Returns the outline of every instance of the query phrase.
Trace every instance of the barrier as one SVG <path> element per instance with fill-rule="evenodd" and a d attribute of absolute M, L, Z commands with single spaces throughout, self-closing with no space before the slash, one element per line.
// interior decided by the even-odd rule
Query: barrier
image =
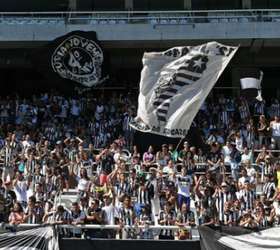
<path fill-rule="evenodd" d="M 181 241 L 159 240 L 105 240 L 101 239 L 93 240 L 66 239 L 61 239 L 59 243 L 61 250 L 74 250 L 81 249 L 88 250 L 86 249 L 105 250 L 117 249 L 126 250 L 144 250 L 142 249 L 149 250 L 171 250 L 169 249 L 184 250 L 188 249 L 195 250 L 200 250 L 200 241 Z"/>
<path fill-rule="evenodd" d="M 153 231 L 153 235 L 156 239 L 157 236 L 160 232 L 160 230 L 171 230 L 175 232 L 176 232 L 181 229 L 186 229 L 190 232 L 192 236 L 191 239 L 186 240 L 189 241 L 199 241 L 200 237 L 199 236 L 197 227 L 193 227 L 187 226 L 183 227 L 173 226 L 151 225 L 135 225 L 131 226 L 125 225 L 126 226 L 114 225 L 108 225 L 86 224 L 74 225 L 68 224 L 60 225 L 62 224 L 57 225 L 54 223 L 51 225 L 56 225 L 57 229 L 64 229 L 75 230 L 79 229 L 83 230 L 92 229 L 98 229 L 103 231 L 106 230 L 113 230 L 118 231 L 124 229 L 129 229 L 138 230 L 143 229 L 148 230 L 148 229 Z M 2 228 L 9 228 L 13 227 L 15 232 L 16 231 L 20 229 L 30 229 L 42 226 L 43 225 L 49 225 L 47 224 L 27 224 L 23 223 L 18 225 L 12 226 L 5 224 L 2 225 Z"/>
<path fill-rule="evenodd" d="M 243 10 L 212 10 L 190 11 L 120 11 L 86 12 L 76 11 L 78 12 L 0 12 L 0 21 L 9 24 L 66 24 L 85 23 L 83 22 L 94 24 L 114 24 L 139 23 L 150 23 L 154 25 L 186 25 L 189 23 L 225 23 L 248 22 L 280 22 L 280 9 L 245 9 Z"/>

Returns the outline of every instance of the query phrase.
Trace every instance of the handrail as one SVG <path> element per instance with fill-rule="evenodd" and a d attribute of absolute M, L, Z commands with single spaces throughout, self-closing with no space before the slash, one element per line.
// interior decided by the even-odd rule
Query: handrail
<path fill-rule="evenodd" d="M 50 12 L 52 11 L 42 12 L 37 11 L 33 12 L 0 12 L 0 15 L 48 15 L 65 14 L 69 15 L 69 14 L 73 15 L 78 14 L 91 14 L 89 15 L 96 14 L 162 14 L 181 13 L 179 14 L 190 13 L 236 13 L 241 12 L 239 13 L 268 12 L 280 12 L 280 9 L 228 9 L 226 10 L 183 10 L 161 11 L 157 11 L 159 10 L 151 11 L 60 11 L 62 12 L 58 11 Z"/>
<path fill-rule="evenodd" d="M 76 228 L 83 229 L 117 229 L 128 228 L 126 229 L 133 228 L 137 228 L 144 229 L 148 228 L 154 230 L 160 230 L 164 229 L 171 230 L 178 230 L 182 228 L 184 228 L 190 230 L 195 228 L 197 227 L 183 226 L 182 227 L 176 226 L 154 225 L 131 225 L 133 226 L 126 225 L 122 226 L 118 225 L 109 225 L 89 224 L 80 224 L 76 225 L 68 224 L 58 224 L 54 223 L 48 224 L 33 224 L 21 223 L 23 224 L 15 225 L 16 228 L 26 228 L 44 226 L 51 225 L 55 225 L 62 228 L 78 229 Z"/>

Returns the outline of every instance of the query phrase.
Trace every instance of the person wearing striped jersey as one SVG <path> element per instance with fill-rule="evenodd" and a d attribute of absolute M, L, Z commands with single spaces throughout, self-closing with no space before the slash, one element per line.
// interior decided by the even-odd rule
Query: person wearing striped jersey
<path fill-rule="evenodd" d="M 131 239 L 136 238 L 135 231 L 132 227 L 134 225 L 136 216 L 135 215 L 133 208 L 131 204 L 131 200 L 130 196 L 125 195 L 123 201 L 123 205 L 119 210 L 119 219 L 120 225 L 122 229 L 121 234 L 121 238 L 124 239 Z"/>
<path fill-rule="evenodd" d="M 263 194 L 265 195 L 266 199 L 271 199 L 274 195 L 276 191 L 275 179 L 273 175 L 274 174 L 269 174 L 265 176 L 265 183 L 262 188 Z"/>
<path fill-rule="evenodd" d="M 138 215 L 139 215 L 141 211 L 142 208 L 148 205 L 149 206 L 151 206 L 151 200 L 154 196 L 154 188 L 153 184 L 149 181 L 145 182 L 145 177 L 142 177 L 140 180 L 136 198 L 137 202 L 135 206 L 137 216 Z"/>
<path fill-rule="evenodd" d="M 229 203 L 235 199 L 235 195 L 231 192 L 230 193 L 229 185 L 225 182 L 224 181 L 221 185 L 221 189 L 217 188 L 215 193 L 213 196 L 216 200 L 216 206 L 220 223 L 223 224 L 224 224 L 225 220 L 224 215 L 225 211 L 225 207 L 227 203 Z"/>
<path fill-rule="evenodd" d="M 250 210 L 253 209 L 256 198 L 256 196 L 254 190 L 251 189 L 251 186 L 249 181 L 247 178 L 244 183 L 244 188 L 239 191 L 238 196 L 238 197 L 241 202 L 241 207 L 242 211 Z"/>
<path fill-rule="evenodd" d="M 175 224 L 180 227 L 179 234 L 178 238 L 181 240 L 187 239 L 191 239 L 192 235 L 191 234 L 191 230 L 187 229 L 186 226 L 195 226 L 195 216 L 193 212 L 189 210 L 189 207 L 187 203 L 183 203 L 181 207 L 180 211 L 177 216 Z"/>
<path fill-rule="evenodd" d="M 219 221 L 221 225 L 230 226 L 231 226 L 235 225 L 235 221 L 236 222 L 234 217 L 234 213 L 231 209 L 233 203 L 231 202 L 233 201 L 226 201 L 224 205 L 224 209 L 223 214 L 219 215 Z"/>
<path fill-rule="evenodd" d="M 171 226 L 175 225 L 176 219 L 176 214 L 175 210 L 172 209 L 172 205 L 170 202 L 166 202 L 162 211 L 160 211 L 159 215 L 158 224 L 160 225 L 167 226 Z M 174 240 L 175 237 L 173 236 L 175 235 L 173 230 L 169 229 L 163 229 L 160 231 L 159 238 L 159 239 L 163 239 Z"/>

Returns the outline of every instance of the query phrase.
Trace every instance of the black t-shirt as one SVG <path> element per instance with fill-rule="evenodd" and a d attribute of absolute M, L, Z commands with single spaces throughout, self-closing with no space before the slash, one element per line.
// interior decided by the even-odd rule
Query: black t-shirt
<path fill-rule="evenodd" d="M 102 173 L 106 174 L 107 175 L 111 173 L 113 168 L 114 162 L 113 156 L 111 155 L 107 155 L 106 157 L 102 159 L 101 163 L 101 167 Z"/>
<path fill-rule="evenodd" d="M 10 211 L 11 207 L 12 209 L 13 204 L 16 199 L 16 195 L 14 191 L 10 190 L 6 191 L 8 190 L 4 191 L 3 196 L 4 194 L 5 207 L 5 211 Z"/>
<path fill-rule="evenodd" d="M 207 155 L 207 160 L 209 160 L 213 162 L 213 163 L 217 163 L 219 159 L 221 159 L 222 156 L 221 155 L 220 151 L 212 152 L 211 150 Z"/>
<path fill-rule="evenodd" d="M 94 209 L 90 207 L 89 207 L 87 211 L 88 216 L 93 216 L 95 214 L 100 214 L 102 212 L 101 208 L 98 208 Z M 91 221 L 87 220 L 88 225 L 89 224 L 101 224 L 98 220 L 94 219 L 95 220 L 89 220 Z"/>

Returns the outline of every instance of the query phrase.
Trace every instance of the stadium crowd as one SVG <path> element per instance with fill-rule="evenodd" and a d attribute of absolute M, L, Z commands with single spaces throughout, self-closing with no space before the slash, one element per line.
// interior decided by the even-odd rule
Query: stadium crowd
<path fill-rule="evenodd" d="M 206 146 L 200 148 L 192 145 L 186 140 L 179 145 L 150 145 L 143 154 L 138 151 L 137 141 L 133 141 L 134 130 L 128 125 L 136 113 L 135 98 L 124 95 L 112 95 L 108 98 L 91 96 L 91 94 L 80 95 L 75 98 L 46 93 L 26 100 L 17 96 L 2 98 L 0 102 L 0 131 L 1 163 L 0 196 L 0 221 L 12 226 L 24 223 L 33 224 L 49 223 L 56 224 L 73 224 L 120 225 L 119 238 L 140 238 L 151 239 L 157 236 L 161 239 L 190 239 L 192 234 L 189 228 L 198 225 L 238 225 L 251 228 L 262 228 L 280 224 L 280 171 L 279 154 L 271 149 L 280 150 L 280 104 L 276 98 L 269 103 L 253 101 L 248 102 L 242 98 L 227 98 L 221 95 L 217 98 L 208 98 L 197 115 L 193 125 L 200 130 Z M 67 236 L 94 238 L 99 237 L 116 238 L 116 230 L 84 229 L 75 228 L 61 229 L 60 233 Z M 76 189 L 77 200 L 68 207 L 57 202 L 59 196 L 70 189 Z M 150 225 L 178 226 L 179 230 L 163 229 L 157 231 L 150 229 Z"/>

